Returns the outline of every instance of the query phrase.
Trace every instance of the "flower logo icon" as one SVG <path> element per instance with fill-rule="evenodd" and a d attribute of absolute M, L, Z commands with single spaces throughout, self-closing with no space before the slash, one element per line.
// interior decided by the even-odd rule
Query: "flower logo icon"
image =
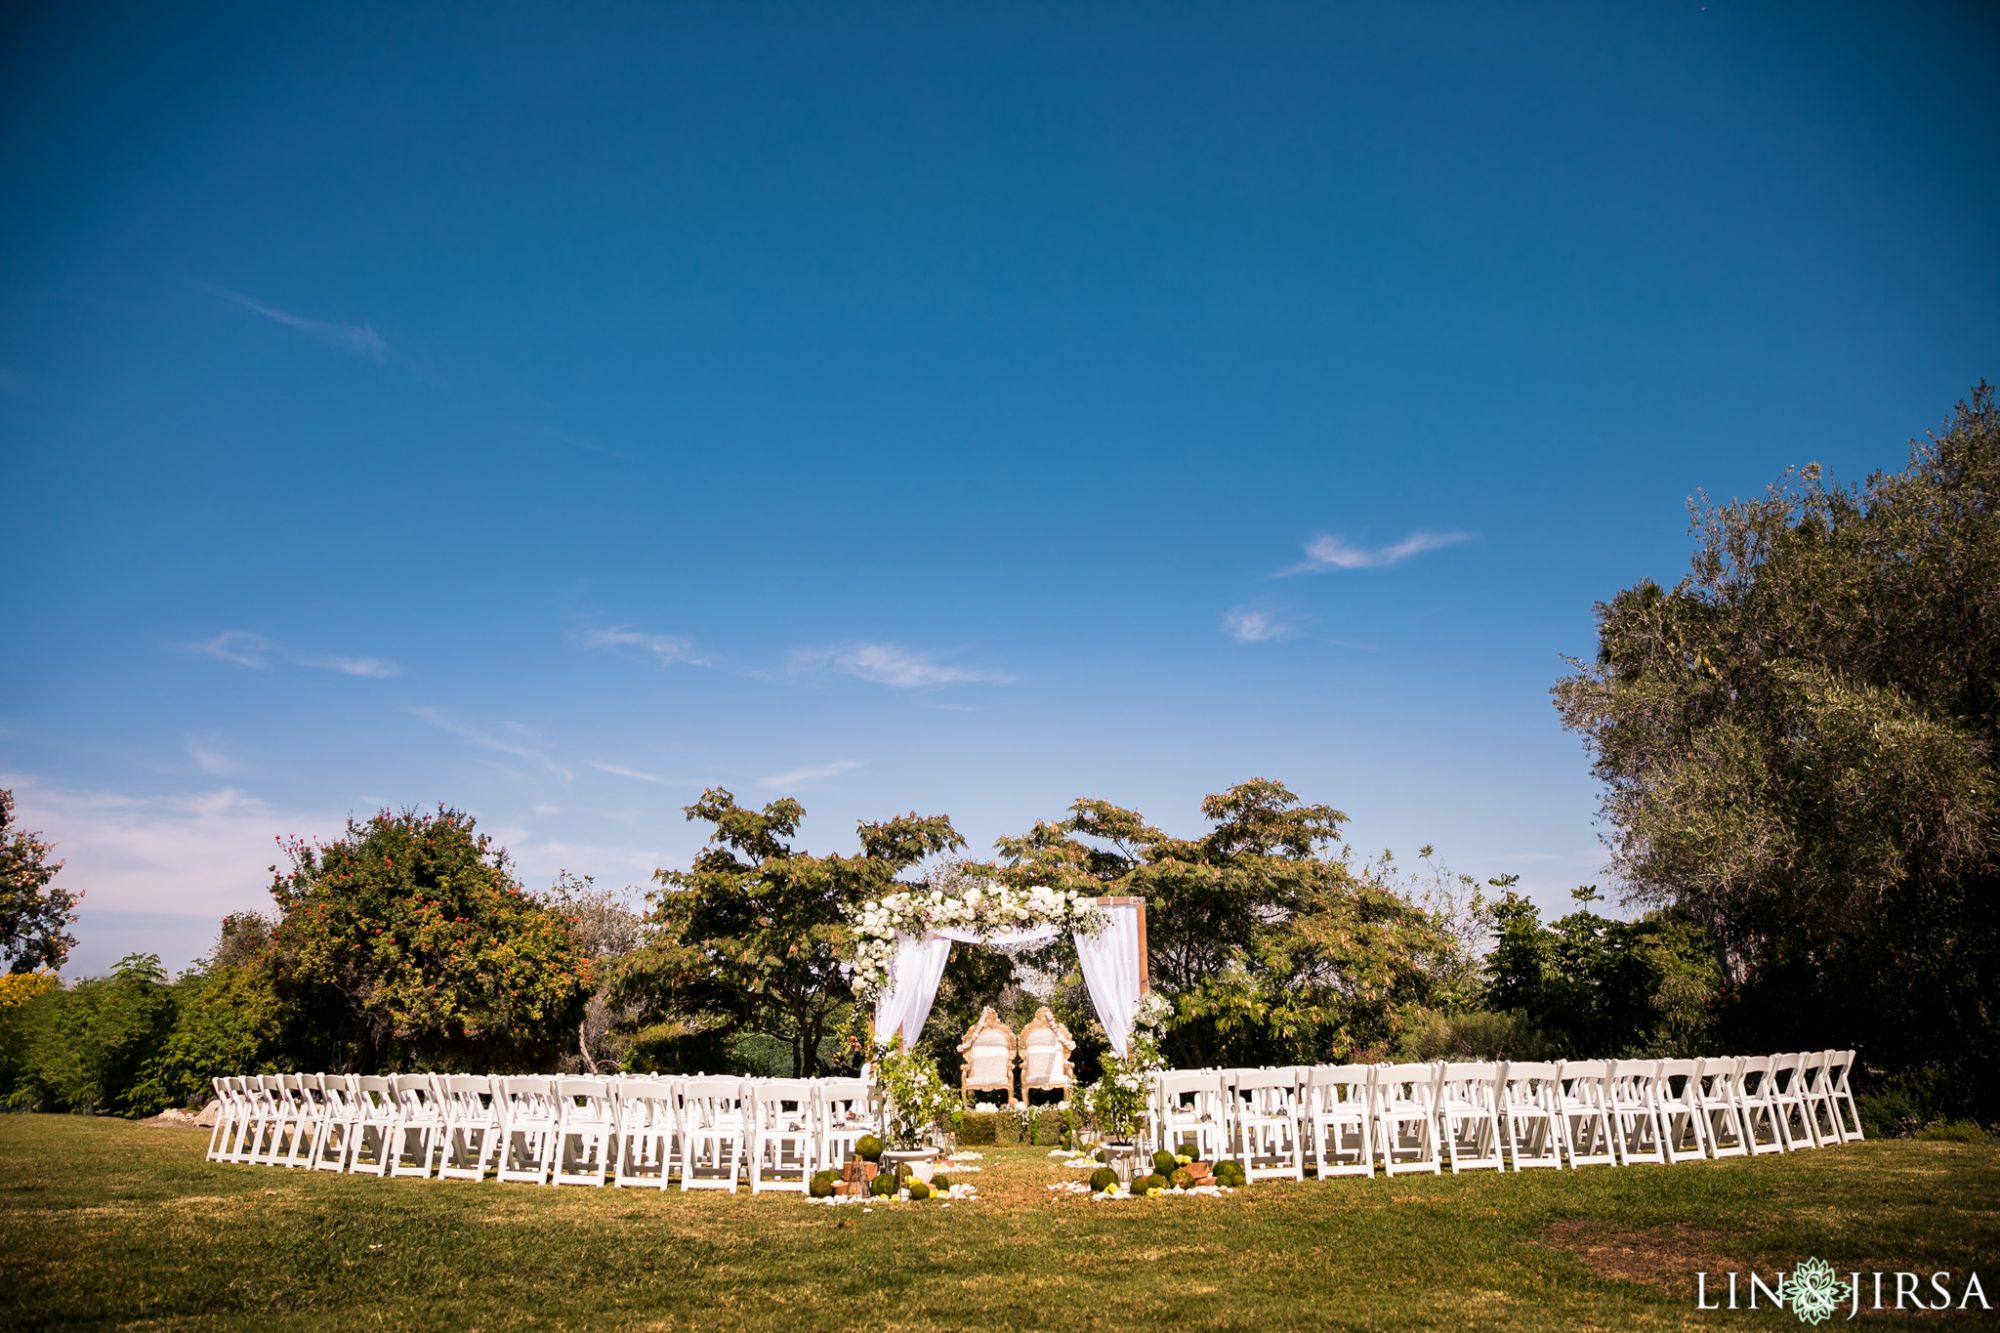
<path fill-rule="evenodd" d="M 1853 1283 L 1842 1281 L 1829 1262 L 1813 1257 L 1799 1264 L 1785 1277 L 1780 1287 L 1781 1298 L 1790 1306 L 1800 1322 L 1816 1325 L 1822 1323 L 1841 1305 L 1851 1299 Z"/>

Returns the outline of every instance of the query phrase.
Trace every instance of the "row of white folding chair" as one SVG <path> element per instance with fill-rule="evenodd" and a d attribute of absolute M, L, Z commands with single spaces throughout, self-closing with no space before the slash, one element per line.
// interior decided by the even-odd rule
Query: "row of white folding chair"
<path fill-rule="evenodd" d="M 352 1076 L 286 1074 L 215 1080 L 220 1109 L 209 1149 L 212 1159 L 383 1173 L 483 1180 L 490 1168 L 503 1181 L 602 1185 L 615 1166 L 616 1184 L 662 1184 L 678 1173 L 683 1188 L 734 1187 L 747 1159 L 752 1192 L 768 1187 L 803 1189 L 816 1165 L 844 1159 L 859 1138 L 876 1130 L 869 1087 L 859 1079 L 789 1080 L 430 1075 Z"/>
<path fill-rule="evenodd" d="M 1175 1071 L 1157 1076 L 1154 1093 L 1155 1142 L 1167 1147 L 1192 1142 L 1201 1154 L 1240 1153 L 1249 1176 L 1299 1175 L 1309 1154 L 1319 1175 L 1371 1174 L 1378 1155 L 1385 1172 L 1488 1168 L 1663 1162 L 1809 1147 L 1862 1135 L 1848 1082 L 1853 1053 L 1828 1051 L 1808 1055 L 1694 1060 L 1472 1063 L 1290 1067 L 1268 1070 Z M 1293 1107 L 1297 1128 L 1284 1127 L 1280 1103 Z"/>

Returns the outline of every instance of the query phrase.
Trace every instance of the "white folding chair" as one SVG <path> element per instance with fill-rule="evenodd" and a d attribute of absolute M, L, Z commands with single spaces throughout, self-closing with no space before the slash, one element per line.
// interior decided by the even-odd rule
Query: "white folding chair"
<path fill-rule="evenodd" d="M 363 1075 L 352 1078 L 351 1086 L 356 1115 L 349 1134 L 347 1169 L 350 1173 L 366 1165 L 380 1177 L 386 1174 L 395 1155 L 399 1122 L 398 1106 L 390 1079 L 380 1075 Z M 374 1159 L 372 1163 L 364 1163 L 361 1158 L 369 1149 L 372 1136 Z"/>
<path fill-rule="evenodd" d="M 1818 1147 L 1819 1143 L 1814 1130 L 1813 1117 L 1805 1098 L 1804 1056 L 1797 1053 L 1773 1055 L 1771 1065 L 1772 1101 L 1778 1112 L 1778 1122 L 1788 1151 Z"/>
<path fill-rule="evenodd" d="M 764 1189 L 805 1191 L 816 1165 L 815 1100 L 812 1079 L 772 1078 L 751 1081 L 748 1086 L 750 1190 L 754 1195 Z"/>
<path fill-rule="evenodd" d="M 1656 1087 L 1659 1062 L 1655 1060 L 1620 1060 L 1611 1062 L 1611 1096 L 1609 1109 L 1620 1161 L 1624 1165 L 1666 1163 Z"/>
<path fill-rule="evenodd" d="M 1433 1064 L 1392 1064 L 1379 1066 L 1375 1071 L 1376 1145 L 1381 1157 L 1385 1175 L 1392 1176 L 1401 1172 L 1440 1172 L 1436 1108 L 1437 1067 Z"/>
<path fill-rule="evenodd" d="M 1225 1077 L 1233 1099 L 1230 1104 L 1246 1180 L 1284 1178 L 1303 1179 L 1303 1159 L 1300 1131 L 1299 1071 L 1292 1068 L 1231 1070 Z"/>
<path fill-rule="evenodd" d="M 501 1109 L 491 1076 L 453 1075 L 440 1077 L 435 1081 L 441 1109 L 440 1140 L 437 1155 L 437 1179 L 484 1180 L 489 1163 L 498 1147 L 501 1130 Z"/>
<path fill-rule="evenodd" d="M 612 1084 L 617 1120 L 617 1151 L 613 1176 L 613 1186 L 638 1186 L 665 1189 L 672 1174 L 679 1134 L 675 1113 L 675 1099 L 671 1084 L 652 1079 L 622 1078 Z"/>
<path fill-rule="evenodd" d="M 553 1079 L 539 1076 L 513 1076 L 500 1079 L 501 1113 L 501 1149 L 496 1176 L 499 1181 L 544 1184 L 550 1181 L 561 1115 Z"/>
<path fill-rule="evenodd" d="M 359 1112 L 353 1093 L 351 1076 L 323 1074 L 317 1076 L 323 1109 L 310 1154 L 310 1164 L 314 1169 L 342 1172 L 346 1169 Z"/>
<path fill-rule="evenodd" d="M 1491 1063 L 1444 1062 L 1439 1065 L 1437 1103 L 1442 1145 L 1453 1173 L 1474 1169 L 1504 1169 L 1501 1146 L 1497 1104 L 1498 1067 Z"/>
<path fill-rule="evenodd" d="M 1558 1064 L 1557 1120 L 1564 1152 L 1571 1167 L 1618 1164 L 1611 1114 L 1612 1089 L 1611 1068 L 1609 1061 L 1564 1061 Z"/>
<path fill-rule="evenodd" d="M 1508 1062 L 1501 1067 L 1497 1112 L 1507 1153 L 1516 1171 L 1541 1167 L 1562 1168 L 1562 1136 L 1559 1121 L 1561 1086 L 1558 1065 L 1548 1062 Z"/>
<path fill-rule="evenodd" d="M 1700 1061 L 1692 1059 L 1669 1059 L 1659 1061 L 1653 1087 L 1664 1154 L 1669 1163 L 1702 1159 L 1708 1155 L 1707 1119 L 1700 1102 Z"/>
<path fill-rule="evenodd" d="M 225 1142 L 233 1113 L 233 1107 L 229 1086 L 231 1079 L 219 1076 L 211 1078 L 212 1104 L 216 1109 L 216 1118 L 211 1128 L 211 1135 L 204 1158 L 210 1161 L 219 1160 L 221 1144 Z"/>
<path fill-rule="evenodd" d="M 608 1081 L 598 1076 L 562 1077 L 554 1080 L 558 1114 L 555 1151 L 552 1161 L 552 1183 L 603 1186 L 610 1170 L 611 1140 L 616 1128 L 615 1110 Z"/>
<path fill-rule="evenodd" d="M 1709 1058 L 1699 1060 L 1694 1099 L 1710 1154 L 1717 1158 L 1748 1155 L 1749 1139 L 1744 1123 L 1740 1085 L 1741 1060 L 1737 1058 Z"/>
<path fill-rule="evenodd" d="M 1229 1150 L 1228 1099 L 1222 1076 L 1217 1072 L 1169 1071 L 1157 1075 L 1152 1093 L 1155 1148 L 1179 1153 L 1184 1145 L 1193 1144 L 1195 1158 L 1215 1163 Z"/>
<path fill-rule="evenodd" d="M 1841 1113 L 1835 1103 L 1827 1072 L 1833 1051 L 1817 1051 L 1802 1054 L 1799 1074 L 1801 1081 L 1801 1094 L 1814 1139 L 1820 1146 L 1844 1141 Z"/>
<path fill-rule="evenodd" d="M 682 1127 L 684 1147 L 680 1189 L 719 1188 L 735 1192 L 744 1152 L 747 1129 L 742 1080 L 732 1077 L 697 1077 L 687 1079 L 680 1087 L 679 1117 Z"/>
<path fill-rule="evenodd" d="M 855 1145 L 861 1137 L 880 1134 L 880 1119 L 873 1109 L 871 1088 L 865 1080 L 851 1076 L 817 1080 L 814 1092 L 816 1112 L 815 1122 L 819 1138 L 815 1159 L 832 1167 L 839 1167 L 851 1156 Z"/>
<path fill-rule="evenodd" d="M 1340 1175 L 1373 1176 L 1373 1092 L 1374 1070 L 1370 1066 L 1314 1066 L 1307 1074 L 1303 1093 L 1305 1122 L 1311 1138 L 1315 1175 L 1322 1180 Z"/>
<path fill-rule="evenodd" d="M 430 1177 L 432 1161 L 442 1123 L 441 1107 L 430 1074 L 404 1074 L 392 1077 L 391 1085 L 397 1106 L 397 1122 L 390 1155 L 390 1175 Z"/>
<path fill-rule="evenodd" d="M 1857 1141 L 1864 1138 L 1863 1129 L 1850 1083 L 1856 1053 L 1852 1050 L 1829 1051 L 1825 1076 L 1830 1096 L 1835 1108 L 1835 1117 L 1841 1141 Z"/>
<path fill-rule="evenodd" d="M 1784 1113 L 1777 1099 L 1777 1085 L 1772 1076 L 1774 1056 L 1756 1056 L 1739 1058 L 1736 1085 L 1739 1109 L 1744 1123 L 1745 1140 L 1750 1154 L 1783 1153 L 1789 1149 L 1783 1122 Z"/>
<path fill-rule="evenodd" d="M 228 1152 L 225 1160 L 241 1163 L 257 1162 L 262 1154 L 262 1143 L 277 1114 L 277 1075 L 265 1076 L 246 1076 L 237 1082 L 242 1109 L 236 1126 L 234 1147 Z"/>

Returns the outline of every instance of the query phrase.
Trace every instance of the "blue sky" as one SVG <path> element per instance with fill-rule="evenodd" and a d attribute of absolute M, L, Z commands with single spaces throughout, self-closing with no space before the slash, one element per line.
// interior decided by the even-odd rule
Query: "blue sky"
<path fill-rule="evenodd" d="M 10 506 L 0 539 L 14 649 L 0 658 L 0 770 L 89 896 L 72 974 L 146 947 L 179 964 L 205 947 L 223 910 L 264 904 L 274 834 L 332 835 L 350 810 L 451 801 L 503 836 L 532 884 L 564 866 L 619 886 L 686 859 L 700 837 L 678 811 L 705 783 L 805 801 L 811 848 L 850 847 L 856 818 L 947 811 L 977 847 L 1094 794 L 1193 833 L 1201 794 L 1261 774 L 1347 811 L 1359 849 L 1433 844 L 1456 870 L 1516 874 L 1546 904 L 1601 874 L 1587 759 L 1547 702 L 1565 655 L 1592 651 L 1592 602 L 1686 563 L 1685 496 L 1745 494 L 1810 458 L 1849 478 L 1888 465 L 2000 358 L 1992 7 L 1710 4 L 1608 6 L 429 6 L 190 6 L 104 17 L 74 6 L 13 6 L 1 35 L 0 430 Z"/>

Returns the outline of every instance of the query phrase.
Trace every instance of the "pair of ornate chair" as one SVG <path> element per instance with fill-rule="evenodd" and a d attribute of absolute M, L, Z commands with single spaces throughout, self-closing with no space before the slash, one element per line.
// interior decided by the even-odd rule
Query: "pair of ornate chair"
<path fill-rule="evenodd" d="M 988 1005 L 960 1044 L 962 1097 L 968 1100 L 974 1091 L 1005 1091 L 1009 1106 L 1029 1100 L 1030 1093 L 1036 1090 L 1066 1092 L 1074 1085 L 1071 1058 L 1075 1045 L 1066 1027 L 1043 1005 L 1017 1036 Z"/>

